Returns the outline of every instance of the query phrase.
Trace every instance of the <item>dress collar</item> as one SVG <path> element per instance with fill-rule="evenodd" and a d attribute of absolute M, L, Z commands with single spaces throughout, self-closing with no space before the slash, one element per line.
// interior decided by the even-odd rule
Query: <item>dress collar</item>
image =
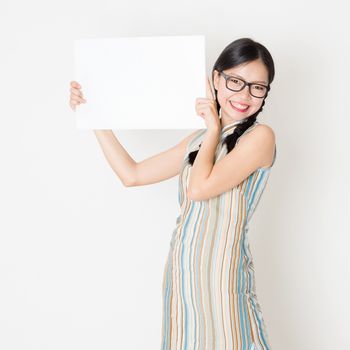
<path fill-rule="evenodd" d="M 233 122 L 225 126 L 221 129 L 221 138 L 223 138 L 227 136 L 230 132 L 234 130 L 237 125 L 242 123 L 246 121 L 248 118 L 242 120 Z"/>

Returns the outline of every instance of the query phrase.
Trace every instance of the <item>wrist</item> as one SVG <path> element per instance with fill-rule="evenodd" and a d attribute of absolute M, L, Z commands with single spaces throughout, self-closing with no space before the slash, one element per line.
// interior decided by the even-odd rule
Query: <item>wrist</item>
<path fill-rule="evenodd" d="M 214 137 L 218 137 L 219 136 L 221 131 L 220 128 L 210 128 L 212 129 L 207 129 L 207 134 Z"/>

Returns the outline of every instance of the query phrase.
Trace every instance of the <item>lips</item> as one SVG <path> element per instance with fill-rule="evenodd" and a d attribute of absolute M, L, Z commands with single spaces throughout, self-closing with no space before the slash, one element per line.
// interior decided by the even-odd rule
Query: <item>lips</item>
<path fill-rule="evenodd" d="M 238 111 L 243 112 L 247 111 L 249 107 L 249 105 L 242 103 L 235 102 L 233 101 L 229 101 L 231 105 L 234 109 Z"/>

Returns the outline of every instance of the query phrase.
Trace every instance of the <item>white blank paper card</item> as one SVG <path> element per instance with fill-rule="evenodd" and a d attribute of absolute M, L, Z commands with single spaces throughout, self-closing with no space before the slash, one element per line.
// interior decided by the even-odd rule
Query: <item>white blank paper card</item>
<path fill-rule="evenodd" d="M 76 112 L 77 129 L 190 129 L 205 128 L 204 120 L 195 113 L 195 98 L 200 97 L 206 97 L 206 80 L 205 39 L 204 35 L 190 35 L 188 36 L 165 36 L 106 38 L 83 39 L 75 40 L 74 50 L 75 68 L 75 80 L 80 84 L 83 95 L 87 102 L 77 105 Z"/>

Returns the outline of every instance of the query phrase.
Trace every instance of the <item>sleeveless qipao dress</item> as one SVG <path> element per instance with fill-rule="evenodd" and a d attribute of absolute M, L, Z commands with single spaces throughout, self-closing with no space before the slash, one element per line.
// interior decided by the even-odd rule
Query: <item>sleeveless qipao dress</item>
<path fill-rule="evenodd" d="M 207 129 L 200 129 L 188 144 L 183 166 L 179 175 L 178 190 L 178 199 L 180 207 L 180 214 L 176 220 L 176 226 L 171 239 L 170 248 L 164 270 L 162 287 L 163 303 L 161 350 L 271 350 L 261 308 L 258 302 L 256 292 L 253 260 L 248 241 L 248 225 L 264 190 L 276 157 L 276 145 L 273 162 L 270 167 L 259 168 L 237 186 L 226 192 L 207 200 L 195 201 L 187 198 L 187 188 L 192 167 L 186 160 L 189 153 L 198 149 L 204 138 Z M 225 137 L 233 132 L 239 121 L 222 127 L 221 140 L 218 144 L 215 155 L 215 162 L 227 154 L 227 146 L 221 143 Z M 259 122 L 255 122 L 240 137 L 254 128 Z"/>

